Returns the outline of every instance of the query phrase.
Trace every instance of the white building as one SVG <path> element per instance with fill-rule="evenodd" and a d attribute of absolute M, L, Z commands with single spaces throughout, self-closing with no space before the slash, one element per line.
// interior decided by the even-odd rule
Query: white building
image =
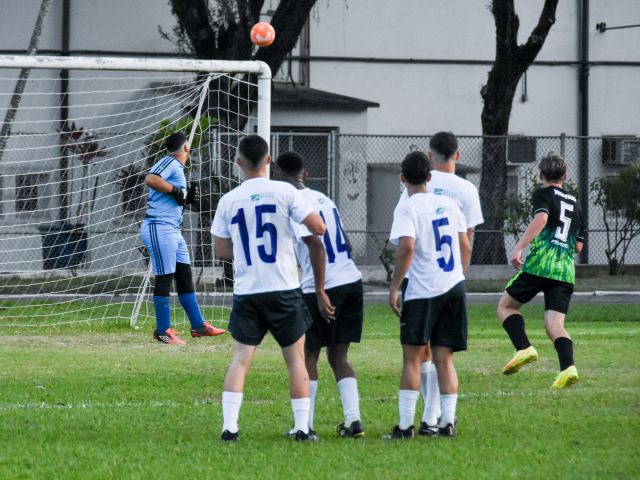
<path fill-rule="evenodd" d="M 291 68 L 286 61 L 277 78 L 297 81 L 297 88 L 282 84 L 274 96 L 272 124 L 279 137 L 274 144 L 274 149 L 298 148 L 318 157 L 318 185 L 337 197 L 339 206 L 349 211 L 347 228 L 354 233 L 356 247 L 362 252 L 380 246 L 365 235 L 372 225 L 384 224 L 390 211 L 373 213 L 366 207 L 373 188 L 393 193 L 396 185 L 391 173 L 386 187 L 367 178 L 367 167 L 398 162 L 412 145 L 424 149 L 427 135 L 439 130 L 451 130 L 460 135 L 480 135 L 481 89 L 494 58 L 495 29 L 488 2 L 416 0 L 393 2 L 378 0 L 318 0 L 311 14 L 304 41 L 292 53 Z M 536 62 L 530 67 L 514 101 L 509 134 L 533 136 L 581 135 L 581 112 L 588 111 L 589 135 L 640 135 L 640 29 L 596 31 L 596 23 L 605 22 L 609 27 L 638 22 L 637 0 L 568 0 L 559 4 L 554 25 Z M 176 46 L 159 35 L 159 27 L 169 32 L 175 23 L 167 0 L 69 0 L 68 51 L 69 55 L 176 56 Z M 3 16 L 0 54 L 24 54 L 40 4 L 37 0 L 0 0 Z M 53 0 L 39 46 L 40 53 L 54 55 L 63 53 L 63 0 Z M 519 42 L 525 42 L 541 11 L 543 0 L 515 0 L 520 20 Z M 558 138 L 530 144 L 533 160 L 551 148 L 559 151 L 566 147 L 567 160 L 574 173 L 578 170 L 580 153 L 573 139 L 562 145 Z M 603 165 L 601 144 L 598 140 L 588 152 L 591 177 L 613 174 L 617 168 Z M 380 150 L 365 137 L 343 137 L 347 135 L 409 135 L 414 137 L 395 140 L 391 149 Z M 584 66 L 581 57 L 581 14 L 584 4 L 589 4 L 588 32 L 589 56 Z M 465 164 L 477 168 L 480 160 L 478 139 L 466 139 L 463 154 Z M 580 67 L 589 66 L 588 106 L 580 97 Z M 17 185 L 17 173 L 0 168 L 5 196 L 13 184 Z M 515 165 L 510 170 L 516 186 L 521 172 Z M 265 3 L 265 20 L 269 9 L 277 6 L 277 0 Z M 592 225 L 599 221 L 597 211 L 589 213 Z M 603 261 L 602 254 L 592 252 L 591 261 Z M 478 181 L 480 175 L 471 173 L 469 179 Z"/>

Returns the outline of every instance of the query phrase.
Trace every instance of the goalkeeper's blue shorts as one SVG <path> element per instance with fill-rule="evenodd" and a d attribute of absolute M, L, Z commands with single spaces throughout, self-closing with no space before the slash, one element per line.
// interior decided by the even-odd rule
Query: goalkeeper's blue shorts
<path fill-rule="evenodd" d="M 175 273 L 176 269 L 176 263 L 190 264 L 190 258 L 186 243 L 180 230 L 174 226 L 145 220 L 142 225 L 141 232 L 141 238 L 146 248 L 149 253 L 155 275 L 166 275 Z"/>

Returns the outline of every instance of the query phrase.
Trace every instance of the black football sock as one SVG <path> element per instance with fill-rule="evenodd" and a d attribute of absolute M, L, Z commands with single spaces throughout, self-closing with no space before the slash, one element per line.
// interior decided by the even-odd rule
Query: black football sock
<path fill-rule="evenodd" d="M 503 327 L 508 334 L 516 350 L 522 350 L 532 346 L 525 331 L 524 318 L 519 314 L 513 314 L 506 318 L 503 323 Z"/>
<path fill-rule="evenodd" d="M 574 364 L 573 355 L 573 344 L 572 340 L 566 337 L 559 337 L 554 341 L 554 345 L 558 355 L 560 366 L 561 371 L 566 369 Z"/>

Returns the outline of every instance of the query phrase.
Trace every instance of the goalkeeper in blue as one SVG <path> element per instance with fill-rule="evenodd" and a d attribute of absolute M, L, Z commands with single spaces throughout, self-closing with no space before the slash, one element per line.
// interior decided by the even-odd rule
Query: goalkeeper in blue
<path fill-rule="evenodd" d="M 197 184 L 193 183 L 188 187 L 184 173 L 185 166 L 189 159 L 190 149 L 187 138 L 183 133 L 177 132 L 167 137 L 165 144 L 167 155 L 157 162 L 149 171 L 145 179 L 145 184 L 149 187 L 148 208 L 141 229 L 141 236 L 150 257 L 155 277 L 154 294 L 154 303 L 156 318 L 156 328 L 152 337 L 163 344 L 185 344 L 171 327 L 170 291 L 174 280 L 179 300 L 187 315 L 191 324 L 191 337 L 217 336 L 226 330 L 215 328 L 204 321 L 195 293 L 191 270 L 189 253 L 181 231 L 184 207 L 199 201 L 199 193 Z"/>

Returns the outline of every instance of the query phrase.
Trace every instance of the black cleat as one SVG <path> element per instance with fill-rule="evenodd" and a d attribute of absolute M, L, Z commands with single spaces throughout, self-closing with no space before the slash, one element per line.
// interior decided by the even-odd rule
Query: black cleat
<path fill-rule="evenodd" d="M 233 433 L 228 430 L 224 430 L 221 435 L 221 441 L 230 442 L 236 442 L 239 438 L 239 432 L 237 432 Z"/>
<path fill-rule="evenodd" d="M 449 437 L 451 438 L 456 437 L 457 433 L 457 427 L 450 423 L 443 427 L 438 427 L 438 436 L 443 437 Z"/>
<path fill-rule="evenodd" d="M 434 437 L 438 436 L 439 432 L 438 426 L 436 425 L 429 425 L 425 422 L 421 422 L 420 426 L 418 430 L 418 435 L 426 437 Z"/>
<path fill-rule="evenodd" d="M 312 441 L 317 441 L 318 439 L 317 433 L 315 430 L 309 429 L 309 434 L 308 432 L 309 440 Z M 283 434 L 283 436 L 290 438 L 295 438 L 297 432 L 292 429 Z"/>
<path fill-rule="evenodd" d="M 415 438 L 415 428 L 413 425 L 405 430 L 400 429 L 397 424 L 393 429 L 391 433 L 387 434 L 382 437 L 384 439 L 410 439 Z"/>
<path fill-rule="evenodd" d="M 317 435 L 315 435 L 315 432 L 311 431 L 308 433 L 303 432 L 302 430 L 298 430 L 293 436 L 293 439 L 298 442 L 312 442 L 317 440 Z"/>
<path fill-rule="evenodd" d="M 343 423 L 338 426 L 337 431 L 340 437 L 344 437 L 355 438 L 359 438 L 363 437 L 365 433 L 364 429 L 360 420 L 356 420 L 351 423 L 348 427 Z"/>

